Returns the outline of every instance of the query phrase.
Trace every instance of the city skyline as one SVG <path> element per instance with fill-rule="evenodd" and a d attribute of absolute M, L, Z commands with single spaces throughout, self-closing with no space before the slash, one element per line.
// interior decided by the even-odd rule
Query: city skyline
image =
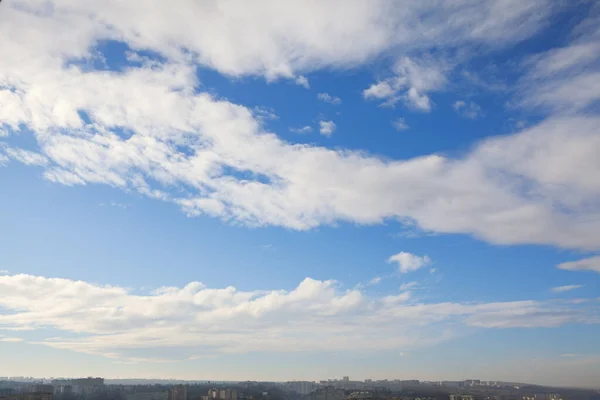
<path fill-rule="evenodd" d="M 0 376 L 98 376 L 107 377 L 283 381 L 347 376 L 368 379 L 403 377 L 428 381 L 475 379 L 595 388 L 600 370 L 600 8 L 597 2 L 514 1 L 268 1 L 127 1 L 22 0 L 0 2 L 0 52 L 5 55 L 0 65 L 0 276 L 0 360 Z"/>

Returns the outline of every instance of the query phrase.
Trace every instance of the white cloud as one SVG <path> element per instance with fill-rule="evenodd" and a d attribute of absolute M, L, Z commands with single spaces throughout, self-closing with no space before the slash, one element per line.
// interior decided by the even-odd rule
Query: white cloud
<path fill-rule="evenodd" d="M 413 281 L 411 282 L 401 284 L 400 289 L 401 291 L 405 291 L 413 289 L 419 286 L 418 282 Z"/>
<path fill-rule="evenodd" d="M 444 67 L 431 61 L 421 60 L 416 61 L 408 57 L 403 57 L 395 63 L 394 72 L 395 76 L 372 85 L 363 91 L 363 96 L 367 99 L 374 99 L 385 100 L 384 105 L 394 105 L 397 101 L 401 100 L 409 107 L 418 111 L 427 112 L 431 111 L 433 103 L 426 93 L 442 89 L 446 84 L 446 79 L 444 75 Z"/>
<path fill-rule="evenodd" d="M 25 150 L 23 149 L 6 147 L 4 151 L 8 157 L 20 162 L 26 165 L 31 165 L 42 166 L 47 164 L 48 160 L 43 155 L 30 151 Z"/>
<path fill-rule="evenodd" d="M 342 290 L 334 281 L 320 281 L 306 278 L 293 290 L 259 290 L 246 292 L 230 287 L 219 289 L 209 288 L 198 282 L 192 282 L 181 288 L 173 287 L 160 289 L 151 294 L 135 294 L 121 287 L 96 285 L 81 281 L 25 275 L 0 276 L 0 306 L 9 312 L 0 315 L 0 327 L 10 329 L 36 329 L 52 328 L 62 332 L 52 337 L 43 337 L 38 343 L 57 348 L 102 355 L 124 361 L 166 361 L 219 354 L 264 351 L 290 352 L 316 350 L 333 350 L 346 351 L 384 349 L 404 351 L 433 344 L 451 338 L 448 327 L 452 327 L 453 335 L 465 334 L 469 327 L 553 327 L 571 323 L 599 323 L 598 316 L 591 310 L 560 302 L 521 301 L 494 303 L 423 303 L 413 300 L 409 291 L 381 298 L 371 297 L 358 290 Z M 168 350 L 169 357 L 161 359 L 156 353 L 157 349 Z M 369 324 L 363 323 L 368 316 Z M 72 332 L 79 333 L 74 339 Z"/>
<path fill-rule="evenodd" d="M 327 136 L 331 136 L 335 130 L 336 128 L 336 124 L 332 121 L 319 121 L 319 125 L 320 127 L 319 132 L 323 135 Z"/>
<path fill-rule="evenodd" d="M 574 290 L 580 288 L 584 286 L 585 285 L 565 285 L 563 286 L 554 287 L 550 290 L 554 293 L 561 293 Z"/>
<path fill-rule="evenodd" d="M 380 223 L 389 217 L 413 221 L 420 230 L 446 233 L 467 233 L 496 244 L 537 243 L 591 249 L 600 247 L 600 227 L 592 222 L 600 212 L 593 201 L 600 193 L 598 178 L 600 142 L 597 132 L 600 121 L 592 117 L 570 117 L 551 119 L 516 134 L 484 140 L 462 158 L 454 159 L 439 155 L 388 161 L 363 153 L 330 150 L 321 147 L 292 145 L 265 131 L 247 108 L 216 99 L 205 93 L 191 94 L 179 88 L 196 86 L 193 69 L 185 66 L 168 64 L 151 69 L 138 68 L 117 74 L 55 69 L 53 79 L 36 80 L 38 73 L 20 75 L 21 68 L 10 72 L 24 81 L 33 79 L 12 108 L 23 108 L 23 112 L 2 116 L 17 125 L 24 124 L 34 131 L 41 151 L 51 162 L 44 174 L 47 179 L 65 184 L 103 183 L 178 204 L 190 215 L 207 214 L 252 225 L 273 225 L 304 229 L 343 220 L 364 224 Z M 241 179 L 225 172 L 224 167 L 264 176 L 266 180 Z M 86 110 L 94 124 L 84 126 L 76 110 Z M 127 128 L 131 135 L 126 141 L 115 126 Z M 165 190 L 179 185 L 188 189 L 171 194 Z M 26 94 L 30 90 L 44 94 L 35 100 Z M 51 114 L 57 103 L 64 105 L 60 114 Z M 160 103 L 145 101 L 157 96 L 166 100 Z M 332 127 L 321 121 L 325 134 Z M 32 116 L 18 120 L 19 114 Z"/>
<path fill-rule="evenodd" d="M 124 40 L 134 49 L 151 49 L 171 59 L 194 61 L 228 75 L 263 75 L 270 79 L 281 77 L 292 78 L 298 74 L 325 67 L 347 68 L 370 61 L 387 50 L 409 51 L 416 48 L 456 47 L 463 44 L 484 44 L 495 47 L 525 39 L 535 33 L 555 8 L 552 0 L 534 0 L 527 2 L 470 0 L 459 2 L 441 2 L 429 0 L 401 4 L 384 0 L 355 0 L 349 8 L 347 2 L 339 0 L 323 2 L 257 0 L 250 3 L 233 3 L 225 1 L 200 2 L 185 0 L 175 9 L 160 1 L 153 1 L 151 8 L 146 1 L 134 0 L 124 3 L 118 0 L 77 2 L 60 0 L 42 4 L 28 2 L 27 7 L 7 6 L 3 9 L 4 34 L 10 31 L 13 24 L 33 22 L 45 31 L 24 38 L 34 51 L 77 56 L 86 50 L 87 44 L 106 38 Z M 55 32 L 48 17 L 52 17 L 59 29 Z M 48 32 L 53 33 L 46 38 L 42 37 Z M 54 39 L 61 34 L 60 41 Z M 130 15 L 139 16 L 133 20 Z"/>
<path fill-rule="evenodd" d="M 310 85 L 308 79 L 304 76 L 298 76 L 295 80 L 295 82 L 296 84 L 304 87 L 304 88 L 309 89 L 310 87 Z"/>
<path fill-rule="evenodd" d="M 409 127 L 406 123 L 404 118 L 400 117 L 398 118 L 396 118 L 392 123 L 393 126 L 396 130 L 401 131 L 409 129 Z"/>
<path fill-rule="evenodd" d="M 375 285 L 379 284 L 382 280 L 382 278 L 380 277 L 374 277 L 369 281 L 368 285 Z"/>
<path fill-rule="evenodd" d="M 532 107 L 541 107 L 555 112 L 570 113 L 585 111 L 600 100 L 600 67 L 598 55 L 600 51 L 600 13 L 592 12 L 584 23 L 574 30 L 575 40 L 564 47 L 550 50 L 530 57 L 525 63 L 528 72 L 519 83 L 521 100 L 520 104 Z"/>
<path fill-rule="evenodd" d="M 466 102 L 462 100 L 457 100 L 453 105 L 454 110 L 459 114 L 465 117 L 472 119 L 476 119 L 482 115 L 482 111 L 480 106 L 474 102 Z"/>
<path fill-rule="evenodd" d="M 398 265 L 399 272 L 405 273 L 417 270 L 422 267 L 431 264 L 431 259 L 427 256 L 422 257 L 406 252 L 400 252 L 388 258 L 388 263 L 397 263 Z"/>
<path fill-rule="evenodd" d="M 341 99 L 338 97 L 329 95 L 328 93 L 319 93 L 317 96 L 319 100 L 335 105 L 337 105 L 341 104 Z"/>
<path fill-rule="evenodd" d="M 565 270 L 576 271 L 591 271 L 600 272 L 600 256 L 594 256 L 587 258 L 583 259 L 569 262 L 565 262 L 558 265 L 557 268 Z"/>
<path fill-rule="evenodd" d="M 313 128 L 312 127 L 307 125 L 308 126 L 306 126 L 299 128 L 290 128 L 290 132 L 291 131 L 295 133 L 299 133 L 301 134 L 308 133 L 312 132 Z"/>
<path fill-rule="evenodd" d="M 99 206 L 104 207 L 109 206 L 107 207 L 112 207 L 125 209 L 128 208 L 128 205 L 126 204 L 113 201 L 111 201 L 107 203 L 100 203 Z"/>
<path fill-rule="evenodd" d="M 275 111 L 271 108 L 257 106 L 253 108 L 253 112 L 255 116 L 258 120 L 275 120 L 279 118 L 275 113 Z"/>
<path fill-rule="evenodd" d="M 0 337 L 0 342 L 7 342 L 11 343 L 22 342 L 23 340 L 22 338 L 12 337 Z"/>
<path fill-rule="evenodd" d="M 183 23 L 168 6 L 142 7 L 137 2 L 58 2 L 42 10 L 34 2 L 23 8 L 7 4 L 0 16 L 0 51 L 13 55 L 0 64 L 0 123 L 9 134 L 33 135 L 40 154 L 48 160 L 42 176 L 51 181 L 66 185 L 105 184 L 178 205 L 189 215 L 207 214 L 228 221 L 255 226 L 270 225 L 302 230 L 343 221 L 361 224 L 378 224 L 389 220 L 408 221 L 417 229 L 439 233 L 466 233 L 495 244 L 532 243 L 591 250 L 600 249 L 600 207 L 595 199 L 600 198 L 599 117 L 568 114 L 551 118 L 515 134 L 483 140 L 459 157 L 432 154 L 410 159 L 385 159 L 363 152 L 288 143 L 265 129 L 256 111 L 201 92 L 194 60 L 225 73 L 293 77 L 319 67 L 346 67 L 372 58 L 393 40 L 404 46 L 424 46 L 439 40 L 449 45 L 467 38 L 469 42 L 506 43 L 532 34 L 547 10 L 535 2 L 475 2 L 438 5 L 427 1 L 396 8 L 383 1 L 381 9 L 369 2 L 357 2 L 354 8 L 341 3 L 294 3 L 279 10 L 276 2 L 236 8 L 225 3 L 190 4 L 184 18 L 193 18 L 194 24 Z M 444 69 L 432 62 L 401 58 L 395 78 L 384 82 L 394 91 L 395 79 L 406 82 L 395 94 L 425 103 L 426 94 L 444 86 Z M 98 71 L 86 64 L 93 56 L 97 39 L 125 39 L 132 49 L 145 48 L 162 54 L 168 59 L 131 65 L 118 72 Z M 320 7 L 329 8 L 318 14 L 314 29 L 306 29 L 306 16 Z M 132 9 L 142 13 L 138 19 L 127 18 Z M 430 10 L 426 22 L 413 17 Z M 281 18 L 267 18 L 274 10 L 281 11 Z M 383 17 L 399 24 L 379 24 Z M 239 23 L 223 23 L 241 16 Z M 387 32 L 394 25 L 394 40 Z M 462 18 L 447 20 L 448 13 Z M 331 29 L 331 35 L 317 35 Z"/>
<path fill-rule="evenodd" d="M 2 269 L 4 270 L 0 270 L 0 274 L 7 274 L 10 272 L 7 270 Z"/>

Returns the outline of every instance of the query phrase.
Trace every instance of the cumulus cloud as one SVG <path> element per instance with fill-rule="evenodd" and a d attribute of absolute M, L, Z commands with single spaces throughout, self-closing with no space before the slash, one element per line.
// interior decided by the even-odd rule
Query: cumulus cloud
<path fill-rule="evenodd" d="M 594 271 L 600 273 L 600 256 L 595 256 L 587 258 L 569 262 L 565 262 L 558 265 L 557 268 L 565 270 L 574 271 Z"/>
<path fill-rule="evenodd" d="M 0 276 L 0 305 L 4 311 L 0 316 L 0 327 L 7 329 L 35 329 L 42 335 L 46 327 L 62 332 L 51 337 L 43 337 L 37 343 L 53 347 L 100 355 L 125 361 L 146 359 L 150 362 L 158 359 L 157 350 L 170 355 L 160 361 L 166 361 L 218 354 L 254 351 L 364 350 L 383 349 L 409 349 L 433 344 L 450 338 L 448 327 L 453 326 L 454 335 L 461 334 L 460 327 L 553 327 L 571 323 L 598 323 L 598 315 L 593 311 L 566 303 L 529 301 L 490 303 L 423 303 L 414 300 L 408 291 L 380 298 L 368 296 L 358 290 L 344 290 L 332 281 L 322 281 L 306 278 L 293 290 L 272 290 L 240 291 L 233 287 L 210 288 L 199 282 L 191 282 L 185 286 L 160 288 L 149 294 L 134 294 L 125 288 L 92 284 L 87 282 L 27 275 Z M 78 332 L 77 338 L 68 334 Z"/>
<path fill-rule="evenodd" d="M 431 264 L 431 259 L 427 256 L 419 256 L 406 252 L 400 252 L 388 258 L 388 263 L 397 263 L 399 272 L 404 273 L 415 271 L 427 265 Z"/>
<path fill-rule="evenodd" d="M 295 82 L 296 84 L 304 87 L 304 88 L 309 89 L 310 87 L 310 85 L 308 79 L 304 76 L 298 76 L 295 80 Z"/>
<path fill-rule="evenodd" d="M 260 2 L 247 9 L 222 3 L 191 4 L 185 18 L 195 17 L 193 24 L 183 23 L 168 6 L 142 7 L 133 2 L 54 2 L 54 7 L 39 9 L 35 2 L 24 8 L 7 4 L 0 16 L 0 50 L 13 56 L 0 63 L 0 123 L 7 134 L 33 135 L 37 153 L 48 161 L 42 166 L 44 178 L 63 185 L 105 184 L 178 205 L 189 216 L 204 214 L 252 226 L 278 226 L 302 230 L 343 221 L 361 224 L 376 224 L 395 219 L 425 231 L 469 234 L 492 243 L 507 244 L 533 243 L 592 250 L 600 248 L 600 207 L 596 200 L 600 195 L 600 119 L 593 115 L 562 114 L 513 134 L 477 142 L 469 152 L 455 158 L 436 153 L 408 159 L 386 159 L 364 152 L 289 143 L 267 130 L 255 110 L 204 93 L 195 71 L 199 63 L 233 75 L 298 76 L 297 70 L 304 71 L 324 65 L 335 67 L 364 61 L 384 47 L 358 44 L 392 40 L 384 34 L 391 26 L 374 23 L 368 18 L 396 18 L 399 11 L 413 18 L 415 10 L 432 12 L 426 22 L 414 17 L 405 34 L 418 41 L 413 43 L 401 35 L 393 35 L 406 46 L 424 46 L 423 40 L 467 40 L 494 44 L 521 39 L 534 32 L 546 9 L 535 2 L 516 2 L 509 7 L 503 2 L 465 2 L 440 5 L 425 1 L 398 8 L 385 1 L 379 9 L 369 1 L 351 7 L 335 2 L 285 5 L 281 19 L 265 18 L 279 3 Z M 380 99 L 410 95 L 410 88 L 426 104 L 425 95 L 444 86 L 444 70 L 421 59 L 401 58 L 394 77 L 384 81 L 396 94 L 377 92 Z M 93 46 L 103 39 L 125 40 L 133 55 L 138 48 L 149 49 L 165 57 L 141 62 L 134 57 L 118 71 L 98 70 L 89 63 L 99 49 Z M 305 19 L 299 18 L 312 7 L 340 8 L 319 14 L 315 29 L 303 30 Z M 332 31 L 307 42 L 294 37 L 316 33 L 321 29 Z M 462 17 L 452 25 L 437 23 L 456 11 Z M 283 47 L 274 25 L 282 23 L 284 37 L 293 36 Z M 412 34 L 427 23 L 429 39 Z M 223 23 L 230 17 L 244 15 L 238 23 Z M 125 18 L 133 8 L 141 18 Z M 383 34 L 363 34 L 364 27 Z M 402 31 L 403 24 L 395 24 L 394 32 Z M 207 36 L 204 30 L 223 32 Z M 246 36 L 247 21 L 254 21 Z"/>
<path fill-rule="evenodd" d="M 554 293 L 561 293 L 574 290 L 580 288 L 584 286 L 585 285 L 565 285 L 563 286 L 554 287 L 550 290 Z"/>
<path fill-rule="evenodd" d="M 319 100 L 335 105 L 337 105 L 341 104 L 341 99 L 338 97 L 329 95 L 328 93 L 319 93 L 317 96 Z"/>
<path fill-rule="evenodd" d="M 463 100 L 457 100 L 453 105 L 454 110 L 459 114 L 467 118 L 472 119 L 476 119 L 482 115 L 482 111 L 480 106 L 474 102 L 466 102 Z"/>
<path fill-rule="evenodd" d="M 327 136 L 331 136 L 335 130 L 336 128 L 336 124 L 332 121 L 322 121 L 324 120 L 318 122 L 320 127 L 319 132 L 323 135 Z"/>
<path fill-rule="evenodd" d="M 363 91 L 363 96 L 367 99 L 372 99 L 385 100 L 381 105 L 392 106 L 401 100 L 409 107 L 418 111 L 427 112 L 431 111 L 433 104 L 427 93 L 433 91 L 442 89 L 446 83 L 446 79 L 442 67 L 430 61 L 416 61 L 408 57 L 403 57 L 395 63 L 394 72 L 395 76 L 379 82 L 372 85 Z"/>

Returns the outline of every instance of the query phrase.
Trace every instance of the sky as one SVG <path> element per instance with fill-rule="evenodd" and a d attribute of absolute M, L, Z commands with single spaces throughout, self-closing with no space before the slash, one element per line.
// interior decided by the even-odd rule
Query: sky
<path fill-rule="evenodd" d="M 597 386 L 600 369 L 600 7 L 595 1 L 512 0 L 402 1 L 375 0 L 279 1 L 5 0 L 0 5 L 0 359 L 0 376 L 147 378 L 227 380 L 313 380 L 349 376 L 353 379 L 485 379 L 589 387 Z"/>

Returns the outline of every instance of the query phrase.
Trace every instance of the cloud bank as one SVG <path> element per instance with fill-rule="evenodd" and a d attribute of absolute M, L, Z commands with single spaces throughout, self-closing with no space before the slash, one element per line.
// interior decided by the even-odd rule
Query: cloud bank
<path fill-rule="evenodd" d="M 307 278 L 292 290 L 270 290 L 240 291 L 233 287 L 209 288 L 199 282 L 191 282 L 183 287 L 161 287 L 148 294 L 138 294 L 119 286 L 103 286 L 82 281 L 26 275 L 0 276 L 0 306 L 8 312 L 0 315 L 0 328 L 17 331 L 53 328 L 57 336 L 46 336 L 34 343 L 127 361 L 173 361 L 217 354 L 262 351 L 284 352 L 345 350 L 349 351 L 407 349 L 431 345 L 465 334 L 467 329 L 484 328 L 503 328 L 554 327 L 571 323 L 599 323 L 598 309 L 554 301 L 520 301 L 489 303 L 427 303 L 415 298 L 409 291 L 383 297 L 372 297 L 357 289 L 345 290 L 333 281 L 321 281 Z M 159 350 L 166 350 L 167 358 L 156 357 Z"/>

